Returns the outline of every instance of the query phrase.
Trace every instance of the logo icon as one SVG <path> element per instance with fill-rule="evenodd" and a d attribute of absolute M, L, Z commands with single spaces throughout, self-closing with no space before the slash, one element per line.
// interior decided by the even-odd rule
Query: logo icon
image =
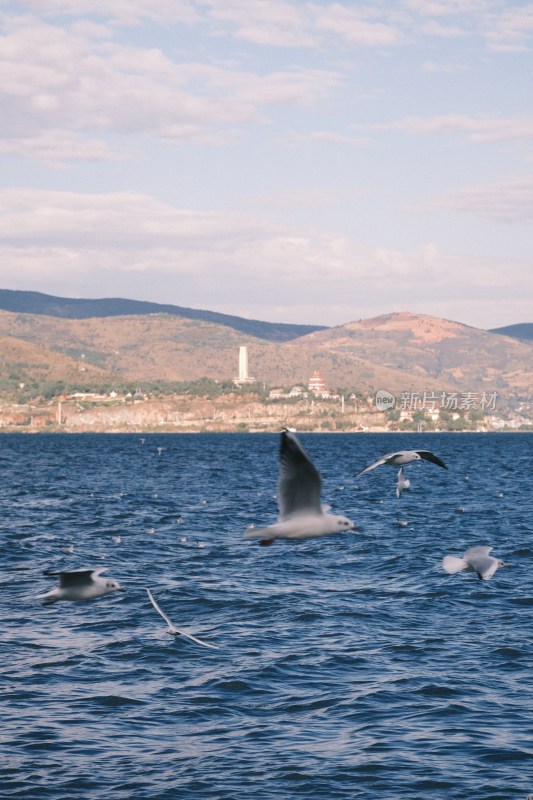
<path fill-rule="evenodd" d="M 396 401 L 394 395 L 383 389 L 381 389 L 376 392 L 375 399 L 375 406 L 377 410 L 382 411 L 387 411 L 394 408 Z"/>

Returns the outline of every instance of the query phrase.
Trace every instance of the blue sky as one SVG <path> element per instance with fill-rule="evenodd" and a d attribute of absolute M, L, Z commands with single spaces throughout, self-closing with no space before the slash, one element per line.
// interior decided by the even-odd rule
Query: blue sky
<path fill-rule="evenodd" d="M 533 3 L 492 0 L 394 0 L 387 2 L 286 2 L 282 0 L 30 0 L 1 6 L 0 14 L 0 287 L 79 297 L 127 297 L 213 310 L 266 320 L 335 325 L 394 311 L 426 313 L 483 328 L 532 320 L 533 160 Z"/>

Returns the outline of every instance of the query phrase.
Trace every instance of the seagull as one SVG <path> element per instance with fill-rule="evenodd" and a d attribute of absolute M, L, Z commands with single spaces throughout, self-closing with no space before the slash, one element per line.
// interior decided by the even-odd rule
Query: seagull
<path fill-rule="evenodd" d="M 393 453 L 386 454 L 358 473 L 355 477 L 359 477 L 383 464 L 394 466 L 399 466 L 422 460 L 430 461 L 447 470 L 446 464 L 437 456 L 430 451 L 426 450 L 404 450 Z"/>
<path fill-rule="evenodd" d="M 150 590 L 151 589 L 146 588 L 147 593 L 150 600 L 155 609 L 159 613 L 169 626 L 167 632 L 172 635 L 178 636 L 181 635 L 203 646 L 214 649 L 219 649 L 216 645 L 209 644 L 198 638 L 181 630 L 177 629 L 167 615 L 163 611 L 158 604 Z"/>
<path fill-rule="evenodd" d="M 278 499 L 279 511 L 278 520 L 275 524 L 261 528 L 248 527 L 245 532 L 247 538 L 259 537 L 261 545 L 270 545 L 275 539 L 303 539 L 333 534 L 349 530 L 361 530 L 345 516 L 326 513 L 329 507 L 320 505 L 320 496 L 322 481 L 318 471 L 302 447 L 293 431 L 286 429 L 281 432 L 280 455 L 280 471 L 278 485 Z"/>
<path fill-rule="evenodd" d="M 483 580 L 487 580 L 491 578 L 499 567 L 508 566 L 508 564 L 489 555 L 493 548 L 484 546 L 477 546 L 467 550 L 461 558 L 453 556 L 445 556 L 442 563 L 444 570 L 450 574 L 456 573 L 464 569 L 471 571 L 475 571 L 479 579 Z"/>
<path fill-rule="evenodd" d="M 112 579 L 99 576 L 108 569 L 104 566 L 100 568 L 82 569 L 57 573 L 59 580 L 59 587 L 37 597 L 37 599 L 47 598 L 43 605 L 50 605 L 61 600 L 74 601 L 85 601 L 117 591 L 125 592 L 118 582 Z"/>
<path fill-rule="evenodd" d="M 410 480 L 404 476 L 404 470 L 401 466 L 397 476 L 396 493 L 398 498 L 400 498 L 404 489 L 410 489 Z"/>

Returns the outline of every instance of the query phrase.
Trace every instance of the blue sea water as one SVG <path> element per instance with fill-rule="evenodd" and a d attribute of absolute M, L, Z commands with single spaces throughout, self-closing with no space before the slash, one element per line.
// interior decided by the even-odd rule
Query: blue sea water
<path fill-rule="evenodd" d="M 301 434 L 301 441 L 323 475 L 323 501 L 355 520 L 364 530 L 316 540 L 277 543 L 264 548 L 243 537 L 244 527 L 275 522 L 279 436 L 268 434 L 140 435 L 5 435 L 0 436 L 1 601 L 2 673 L 0 797 L 44 800 L 103 797 L 107 800 L 270 800 L 275 798 L 449 800 L 525 800 L 533 790 L 532 619 L 533 599 L 531 482 L 533 437 L 529 434 Z M 48 572 L 103 565 L 128 591 L 84 603 L 59 603 L 46 608 L 34 597 L 57 584 Z M 449 466 L 448 471 L 426 462 L 406 467 L 412 486 L 399 500 L 395 494 L 396 470 L 384 466 L 355 480 L 354 474 L 382 454 L 406 447 L 433 449 Z M 479 544 L 493 545 L 495 554 L 511 565 L 481 582 L 473 573 L 445 574 L 441 558 Z M 169 635 L 143 589 L 149 587 L 175 624 L 220 647 L 215 651 Z"/>

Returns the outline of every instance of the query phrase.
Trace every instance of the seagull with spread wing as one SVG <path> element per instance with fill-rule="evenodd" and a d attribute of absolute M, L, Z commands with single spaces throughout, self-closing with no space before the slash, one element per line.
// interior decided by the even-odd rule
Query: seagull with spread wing
<path fill-rule="evenodd" d="M 215 645 L 210 644 L 190 634 L 176 628 L 170 619 L 161 608 L 155 599 L 149 588 L 146 589 L 149 598 L 156 611 L 159 613 L 169 626 L 167 631 L 170 635 L 179 636 L 183 636 L 200 645 L 214 649 L 220 649 Z"/>
<path fill-rule="evenodd" d="M 364 474 L 382 465 L 401 466 L 419 461 L 429 461 L 447 470 L 447 465 L 437 456 L 429 450 L 403 450 L 396 452 L 387 454 L 378 459 L 358 473 L 355 477 L 359 477 Z"/>
<path fill-rule="evenodd" d="M 485 546 L 476 546 L 467 550 L 461 558 L 453 556 L 445 556 L 442 563 L 444 570 L 450 574 L 454 574 L 460 571 L 465 570 L 474 571 L 480 580 L 487 580 L 491 578 L 499 567 L 510 566 L 489 554 L 494 548 Z"/>
<path fill-rule="evenodd" d="M 322 506 L 320 498 L 322 482 L 319 472 L 303 448 L 293 431 L 288 428 L 281 432 L 278 492 L 279 515 L 277 523 L 262 528 L 248 527 L 245 534 L 249 538 L 259 538 L 260 545 L 269 545 L 277 539 L 288 539 L 299 540 L 359 529 L 351 520 L 344 516 L 328 513 L 328 507 Z"/>
<path fill-rule="evenodd" d="M 101 568 L 81 569 L 56 573 L 59 580 L 59 587 L 37 597 L 37 599 L 45 599 L 43 605 L 47 606 L 62 600 L 79 602 L 88 600 L 117 591 L 123 592 L 125 591 L 116 580 L 100 576 L 107 570 L 106 566 Z"/>

